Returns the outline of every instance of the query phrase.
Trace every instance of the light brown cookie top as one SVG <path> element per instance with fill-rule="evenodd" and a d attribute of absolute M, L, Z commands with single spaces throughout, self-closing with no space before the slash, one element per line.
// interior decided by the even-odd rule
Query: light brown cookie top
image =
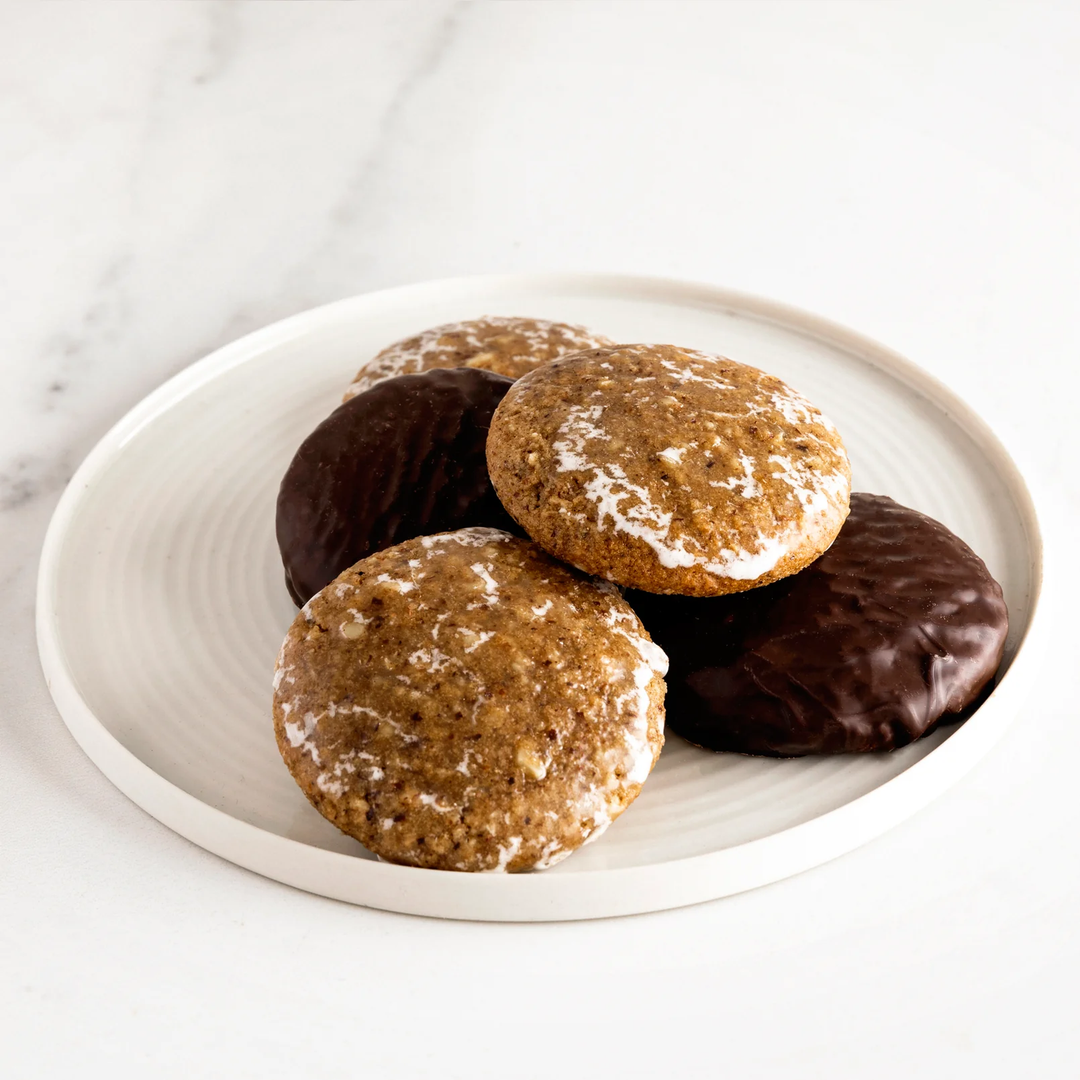
<path fill-rule="evenodd" d="M 411 540 L 373 555 L 352 566 L 307 603 L 288 632 L 276 664 L 273 720 L 279 748 L 292 775 L 314 806 L 336 826 L 388 861 L 438 869 L 518 871 L 551 866 L 600 833 L 635 799 L 662 749 L 665 657 L 615 588 L 555 562 L 534 544 L 494 529 L 473 528 Z"/>
<path fill-rule="evenodd" d="M 644 591 L 705 596 L 741 591 L 782 578 L 806 566 L 832 543 L 848 512 L 851 469 L 837 429 L 817 409 L 776 377 L 724 358 L 668 345 L 621 345 L 562 358 L 520 379 L 509 389 L 492 418 L 487 445 L 488 468 L 496 491 L 507 510 L 544 549 L 583 570 Z"/>
<path fill-rule="evenodd" d="M 564 355 L 586 349 L 610 346 L 614 342 L 580 326 L 534 319 L 486 316 L 478 319 L 439 326 L 386 347 L 361 369 L 343 396 L 345 401 L 385 379 L 440 368 L 470 367 L 483 369 L 516 379 L 539 366 Z"/>

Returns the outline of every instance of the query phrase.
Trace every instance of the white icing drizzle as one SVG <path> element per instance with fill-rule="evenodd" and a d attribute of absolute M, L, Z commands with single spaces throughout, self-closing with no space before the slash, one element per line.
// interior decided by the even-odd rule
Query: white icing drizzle
<path fill-rule="evenodd" d="M 600 404 L 571 405 L 552 443 L 557 471 L 583 473 L 582 492 L 595 507 L 597 527 L 623 533 L 648 544 L 664 569 L 699 567 L 720 578 L 752 581 L 772 571 L 789 552 L 804 541 L 808 525 L 842 502 L 850 484 L 841 469 L 823 473 L 794 463 L 786 454 L 772 454 L 767 460 L 769 477 L 787 484 L 800 514 L 791 528 L 776 536 L 759 535 L 748 548 L 732 546 L 706 551 L 694 536 L 674 535 L 675 509 L 668 510 L 666 492 L 683 488 L 658 486 L 655 491 L 631 480 L 618 460 L 597 461 L 589 443 L 610 443 L 612 436 L 604 425 L 604 406 Z M 665 392 L 665 380 L 676 390 L 679 384 L 695 381 L 723 393 L 734 388 L 717 370 L 722 359 L 692 350 L 683 350 L 685 361 L 661 358 L 662 378 L 637 378 L 637 382 L 657 381 L 656 391 L 645 391 L 660 408 L 678 410 L 678 399 Z M 751 401 L 736 419 L 773 410 L 787 422 L 807 427 L 815 422 L 836 431 L 817 409 L 794 391 L 787 389 L 762 391 L 759 402 Z M 708 480 L 710 487 L 738 491 L 745 500 L 760 500 L 766 495 L 755 469 L 755 459 L 744 450 L 737 451 L 741 473 L 724 480 Z M 658 452 L 659 459 L 672 465 L 686 466 L 685 457 L 697 444 L 682 447 L 670 446 Z M 799 438 L 825 445 L 827 441 L 811 430 L 800 430 Z M 582 517 L 563 506 L 562 512 L 576 518 Z M 713 446 L 722 447 L 725 443 L 718 437 Z M 715 411 L 716 417 L 734 415 Z"/>
<path fill-rule="evenodd" d="M 396 578 L 392 578 L 389 574 L 384 573 L 379 575 L 374 579 L 376 584 L 381 584 L 386 585 L 395 589 L 400 593 L 405 594 L 417 588 L 413 581 L 404 581 Z"/>
<path fill-rule="evenodd" d="M 273 689 L 276 693 L 284 680 L 291 684 L 295 684 L 295 677 L 289 674 L 294 669 L 294 665 L 285 665 L 279 657 L 273 680 Z"/>
<path fill-rule="evenodd" d="M 754 477 L 754 463 L 752 458 L 740 449 L 738 456 L 740 466 L 743 470 L 743 476 L 734 476 L 726 481 L 709 481 L 711 487 L 731 489 L 741 488 L 741 495 L 746 499 L 760 497 L 763 490 Z"/>
<path fill-rule="evenodd" d="M 491 605 L 498 602 L 499 593 L 498 584 L 492 576 L 493 564 L 489 563 L 485 564 L 476 563 L 469 568 L 481 579 L 485 587 L 484 600 Z"/>
<path fill-rule="evenodd" d="M 420 803 L 424 806 L 432 809 L 440 813 L 447 813 L 454 812 L 457 808 L 451 805 L 447 805 L 439 802 L 437 796 L 426 793 L 421 793 L 418 797 Z"/>
<path fill-rule="evenodd" d="M 595 589 L 609 601 L 609 609 L 600 615 L 607 629 L 632 646 L 636 662 L 618 647 L 599 685 L 611 686 L 596 721 L 615 722 L 615 730 L 590 757 L 596 780 L 568 800 L 569 821 L 581 821 L 583 843 L 599 837 L 626 804 L 628 786 L 643 782 L 652 766 L 654 745 L 649 742 L 649 684 L 654 677 L 667 671 L 667 656 L 646 637 L 614 586 L 596 581 L 580 588 Z M 314 786 L 328 797 L 343 798 L 353 786 L 384 781 L 387 775 L 375 754 L 357 750 L 340 751 L 324 737 L 323 754 L 332 756 L 329 764 L 320 759 L 317 743 L 321 718 L 348 715 L 371 717 L 395 733 L 392 741 L 400 747 L 420 742 L 402 713 L 400 722 L 365 705 L 330 701 L 321 712 L 308 710 L 300 720 L 296 700 L 279 703 L 286 743 L 309 756 L 320 769 Z M 498 853 L 490 872 L 504 872 L 525 851 L 538 871 L 557 864 L 574 851 L 576 841 L 530 833 L 514 822 L 519 811 L 500 808 L 490 827 L 497 828 Z M 497 637 L 495 631 L 451 624 L 444 626 L 443 651 L 433 642 L 407 656 L 415 686 L 423 688 L 429 676 L 437 676 L 449 666 L 468 666 L 464 658 Z M 412 794 L 417 804 L 438 814 L 454 815 L 475 791 L 472 775 L 484 758 L 471 747 L 459 747 L 460 758 L 452 772 L 469 779 L 459 787 L 444 788 L 434 779 Z M 452 543 L 474 549 L 495 542 L 519 542 L 498 530 L 474 529 L 423 539 L 429 559 Z M 461 562 L 473 575 L 486 603 L 500 600 L 499 562 L 483 553 L 470 565 L 471 551 Z M 545 743 L 540 752 L 544 767 L 534 769 L 533 782 L 559 783 L 559 755 Z M 301 628 L 283 644 L 275 674 L 275 686 L 280 688 L 291 675 L 290 650 L 303 642 L 305 631 Z M 523 604 L 522 619 L 544 618 L 556 607 L 550 597 L 541 603 Z M 527 655 L 513 660 L 514 667 L 540 694 L 543 684 L 534 682 L 533 661 Z M 478 683 L 472 708 L 474 725 L 480 710 L 493 708 L 497 702 Z M 596 681 L 596 673 L 568 679 L 567 690 L 575 692 Z M 380 574 L 372 584 L 398 589 L 403 584 L 418 587 L 415 583 Z M 342 626 L 361 626 L 371 621 L 358 608 L 345 608 L 351 620 Z M 404 685 L 395 692 L 421 694 L 399 670 L 388 672 Z M 580 608 L 568 597 L 558 605 L 557 615 Z M 397 822 L 387 816 L 374 826 L 388 832 Z M 450 614 L 435 616 L 433 638 Z M 552 671 L 563 671 L 565 659 L 553 657 Z M 422 560 L 410 560 L 410 573 L 417 574 Z"/>
<path fill-rule="evenodd" d="M 558 471 L 580 471 L 591 475 L 584 485 L 585 495 L 597 505 L 598 527 L 602 530 L 609 519 L 614 528 L 644 541 L 654 550 L 661 565 L 670 568 L 693 565 L 697 559 L 685 549 L 684 541 L 667 542 L 674 514 L 663 512 L 653 503 L 648 489 L 629 481 L 622 466 L 614 462 L 601 465 L 591 460 L 586 453 L 586 442 L 595 439 L 607 440 L 611 437 L 595 425 L 603 411 L 602 406 L 574 406 L 557 433 L 564 438 L 553 442 L 552 447 L 558 456 Z M 630 503 L 624 511 L 620 505 L 625 502 Z"/>
<path fill-rule="evenodd" d="M 436 674 L 440 672 L 448 665 L 460 666 L 460 661 L 435 647 L 430 650 L 420 648 L 408 656 L 408 663 L 413 666 L 426 665 L 426 669 L 429 673 Z"/>
<path fill-rule="evenodd" d="M 779 469 L 772 472 L 773 477 L 783 480 L 791 489 L 793 495 L 807 515 L 817 515 L 827 510 L 831 503 L 841 496 L 847 488 L 846 479 L 840 474 L 830 474 L 822 477 L 816 471 L 792 461 L 790 457 L 783 455 L 772 455 L 768 459 L 769 463 L 778 465 Z"/>
<path fill-rule="evenodd" d="M 584 327 L 556 322 L 512 317 L 485 316 L 480 319 L 441 325 L 387 347 L 360 370 L 345 394 L 346 400 L 386 379 L 423 370 L 431 366 L 448 366 L 447 360 L 457 366 L 461 352 L 475 358 L 496 348 L 499 344 L 492 339 L 500 333 L 512 333 L 524 339 L 524 350 L 506 357 L 537 359 L 538 363 L 580 350 L 609 346 L 613 343 Z M 453 338 L 445 344 L 440 340 L 452 334 Z"/>
<path fill-rule="evenodd" d="M 539 870 L 546 869 L 560 862 L 572 854 L 572 849 L 564 849 L 557 838 L 546 843 L 533 868 Z M 541 840 L 547 839 L 542 837 Z"/>
<path fill-rule="evenodd" d="M 300 748 L 302 752 L 309 754 L 316 765 L 322 765 L 318 749 L 311 737 L 315 730 L 319 719 L 313 712 L 309 711 L 304 715 L 302 724 L 285 721 L 283 727 L 288 743 L 294 748 Z M 282 703 L 282 712 L 287 716 L 292 708 L 292 703 Z"/>
<path fill-rule="evenodd" d="M 650 702 L 648 688 L 654 676 L 665 676 L 670 663 L 665 652 L 640 632 L 640 623 L 633 613 L 625 609 L 613 608 L 604 615 L 604 620 L 611 630 L 623 637 L 636 650 L 639 660 L 632 672 L 633 688 L 615 699 L 619 713 L 625 715 L 628 725 L 624 736 L 629 760 L 626 776 L 626 782 L 642 784 L 646 780 L 653 765 L 654 751 L 649 739 L 649 722 Z"/>
<path fill-rule="evenodd" d="M 517 855 L 521 848 L 522 844 L 522 836 L 516 836 L 511 838 L 507 844 L 499 847 L 499 858 L 497 864 L 486 872 L 506 872 L 509 862 Z"/>
<path fill-rule="evenodd" d="M 483 547 L 490 543 L 499 543 L 514 540 L 512 536 L 504 531 L 486 527 L 477 526 L 421 538 L 421 545 L 430 552 L 448 543 L 452 543 L 467 547 Z"/>
<path fill-rule="evenodd" d="M 470 654 L 495 636 L 495 631 L 484 631 L 478 632 L 469 628 L 459 627 L 457 629 L 459 633 L 472 643 L 464 648 L 465 654 Z"/>

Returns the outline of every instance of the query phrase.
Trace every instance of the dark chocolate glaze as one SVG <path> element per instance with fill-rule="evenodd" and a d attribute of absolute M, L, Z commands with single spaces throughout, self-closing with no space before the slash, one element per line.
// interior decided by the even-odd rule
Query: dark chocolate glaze
<path fill-rule="evenodd" d="M 774 756 L 892 750 L 921 737 L 942 720 L 959 716 L 987 691 L 1002 658 L 1009 620 L 1000 587 L 967 545 L 937 521 L 878 495 L 852 494 L 850 515 L 831 548 L 802 572 L 768 586 L 710 600 L 632 592 L 626 595 L 654 640 L 669 654 L 667 723 L 676 733 L 705 748 Z"/>
<path fill-rule="evenodd" d="M 486 526 L 521 533 L 496 497 L 487 473 L 485 447 L 490 418 L 513 380 L 484 370 L 461 368 L 407 375 L 383 381 L 337 408 L 301 445 L 282 480 L 277 503 L 276 530 L 289 593 L 299 606 L 355 562 L 379 550 L 414 537 L 471 526 Z"/>

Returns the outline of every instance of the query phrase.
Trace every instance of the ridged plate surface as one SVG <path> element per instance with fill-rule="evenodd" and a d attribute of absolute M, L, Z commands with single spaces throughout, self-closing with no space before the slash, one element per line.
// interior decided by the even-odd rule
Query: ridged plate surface
<path fill-rule="evenodd" d="M 180 374 L 135 408 L 93 451 L 63 496 L 46 541 L 39 585 L 38 632 L 43 665 L 63 717 L 86 751 L 121 790 L 173 829 L 226 858 L 295 886 L 358 903 L 432 915 L 496 919 L 580 918 L 629 913 L 696 902 L 775 880 L 850 850 L 918 809 L 960 775 L 995 741 L 1023 701 L 1024 664 L 1017 661 L 1034 613 L 1041 571 L 1038 528 L 1025 485 L 996 439 L 962 403 L 923 372 L 871 342 L 800 312 L 705 286 L 627 277 L 559 275 L 459 279 L 370 294 L 312 311 L 236 342 Z M 322 819 L 305 801 L 281 762 L 274 743 L 268 703 L 274 658 L 294 611 L 284 587 L 274 536 L 274 504 L 279 480 L 299 442 L 337 403 L 359 364 L 389 342 L 427 327 L 484 314 L 522 315 L 584 323 L 616 340 L 669 342 L 719 352 L 778 374 L 821 407 L 840 428 L 852 459 L 855 490 L 878 492 L 937 517 L 970 543 L 1002 584 L 1013 620 L 1004 681 L 972 720 L 891 755 L 777 761 L 707 753 L 672 736 L 641 797 L 602 839 L 547 873 L 507 877 L 418 871 L 381 863 Z"/>

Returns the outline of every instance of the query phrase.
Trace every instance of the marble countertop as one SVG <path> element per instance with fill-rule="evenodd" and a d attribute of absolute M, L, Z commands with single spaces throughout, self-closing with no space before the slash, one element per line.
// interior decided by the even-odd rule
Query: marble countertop
<path fill-rule="evenodd" d="M 622 1075 L 821 1077 L 1075 1076 L 1080 1050 L 1070 991 L 1080 959 L 1080 806 L 1072 796 L 1080 745 L 1077 709 L 1057 672 L 1072 669 L 1070 546 L 1080 518 L 1080 483 L 1072 457 L 1080 348 L 1080 8 L 1068 3 L 58 3 L 42 5 L 0 2 L 0 553 L 0 1042 L 14 1075 L 301 1076 L 352 1068 L 371 1076 Z M 449 923 L 352 908 L 255 877 L 187 843 L 126 801 L 85 758 L 54 711 L 37 662 L 32 619 L 36 562 L 46 524 L 67 479 L 100 436 L 151 388 L 219 345 L 274 320 L 339 297 L 413 280 L 513 270 L 615 270 L 698 279 L 772 297 L 827 316 L 891 345 L 959 391 L 1001 435 L 1035 489 L 1049 544 L 1050 615 L 1058 627 L 1041 694 L 1002 744 L 964 781 L 907 824 L 837 862 L 762 890 L 680 911 L 593 923 L 521 926 Z"/>

